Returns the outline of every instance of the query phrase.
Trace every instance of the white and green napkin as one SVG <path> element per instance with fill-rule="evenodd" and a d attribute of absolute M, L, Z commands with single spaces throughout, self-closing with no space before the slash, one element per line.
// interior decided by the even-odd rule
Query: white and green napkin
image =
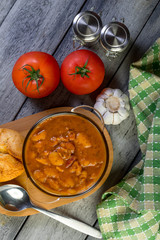
<path fill-rule="evenodd" d="M 98 220 L 103 239 L 140 240 L 160 240 L 160 38 L 155 43 L 139 61 L 132 64 L 130 70 L 129 92 L 130 96 L 130 102 L 133 109 L 136 120 L 139 141 L 142 154 L 142 160 L 128 173 L 124 179 L 109 192 L 104 193 L 102 197 L 102 202 L 97 207 L 97 212 Z"/>

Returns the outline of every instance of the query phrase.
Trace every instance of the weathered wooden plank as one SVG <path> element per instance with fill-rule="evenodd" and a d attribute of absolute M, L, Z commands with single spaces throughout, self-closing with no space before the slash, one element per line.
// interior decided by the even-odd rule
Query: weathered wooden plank
<path fill-rule="evenodd" d="M 14 239 L 15 236 L 23 224 L 26 218 L 27 217 L 22 217 L 16 218 L 18 217 L 12 217 L 12 218 L 1 214 L 0 217 L 0 240 L 7 240 Z"/>
<path fill-rule="evenodd" d="M 13 66 L 18 57 L 24 53 L 30 51 L 37 50 L 47 52 L 52 54 L 56 48 L 59 43 L 63 38 L 74 17 L 77 13 L 83 4 L 84 0 L 61 0 L 57 1 L 47 0 L 37 1 L 39 0 L 31 1 L 27 1 L 24 3 L 23 1 L 17 0 L 3 23 L 0 28 L 0 40 L 1 44 L 0 51 L 0 74 L 1 78 L 0 101 L 0 122 L 1 124 L 12 120 L 22 104 L 25 98 L 21 93 L 19 93 L 13 85 L 11 78 L 11 74 Z M 13 103 L 11 108 L 11 102 Z"/>
<path fill-rule="evenodd" d="M 16 1 L 17 0 L 1 0 L 0 3 L 0 26 L 9 12 L 10 10 L 13 6 Z"/>

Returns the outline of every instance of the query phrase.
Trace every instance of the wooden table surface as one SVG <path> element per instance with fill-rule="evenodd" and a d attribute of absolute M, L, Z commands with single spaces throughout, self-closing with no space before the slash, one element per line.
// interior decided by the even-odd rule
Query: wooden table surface
<path fill-rule="evenodd" d="M 1 0 L 0 3 L 0 124 L 12 121 L 50 108 L 66 106 L 76 106 L 82 104 L 94 105 L 97 94 L 105 87 L 118 88 L 127 93 L 128 89 L 129 71 L 129 67 L 131 63 L 139 59 L 160 35 L 160 4 L 158 0 L 76 0 L 25 0 Z M 81 96 L 77 96 L 72 94 L 65 89 L 61 83 L 55 91 L 49 96 L 43 99 L 33 99 L 27 98 L 19 92 L 14 86 L 12 82 L 11 74 L 14 63 L 23 53 L 31 51 L 42 51 L 53 55 L 57 60 L 60 66 L 65 57 L 71 52 L 75 50 L 78 45 L 74 46 L 72 38 L 73 38 L 72 22 L 77 13 L 88 10 L 92 10 L 100 15 L 104 25 L 112 21 L 118 21 L 123 22 L 129 29 L 131 36 L 129 47 L 116 58 L 110 61 L 105 55 L 105 51 L 97 44 L 89 49 L 95 51 L 101 58 L 105 64 L 106 74 L 105 78 L 100 88 L 95 92 L 89 95 Z M 84 199 L 54 209 L 55 212 L 78 219 L 98 228 L 96 212 L 96 206 L 101 200 L 102 193 L 110 187 L 120 181 L 125 174 L 140 160 L 141 155 L 137 138 L 137 133 L 134 116 L 131 109 L 129 118 L 117 126 L 105 126 L 110 134 L 112 140 L 114 152 L 114 161 L 112 170 L 108 179 L 102 187 L 92 195 Z M 0 214 L 0 240 L 47 240 L 51 239 L 58 240 L 75 240 L 94 239 L 70 228 L 50 218 L 39 213 L 35 215 L 27 217 L 10 217 Z"/>

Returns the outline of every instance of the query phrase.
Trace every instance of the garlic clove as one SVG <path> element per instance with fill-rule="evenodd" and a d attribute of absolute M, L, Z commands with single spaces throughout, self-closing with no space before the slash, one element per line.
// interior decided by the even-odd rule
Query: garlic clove
<path fill-rule="evenodd" d="M 114 89 L 108 88 L 103 89 L 106 91 L 102 91 L 102 95 L 103 93 L 107 98 L 111 96 L 113 96 L 114 92 Z"/>
<path fill-rule="evenodd" d="M 124 93 L 121 97 L 121 98 L 125 103 L 129 102 L 129 99 L 127 95 L 125 94 Z"/>
<path fill-rule="evenodd" d="M 122 119 L 120 115 L 118 114 L 120 113 L 114 113 L 113 120 L 112 124 L 115 125 L 120 124 L 122 121 Z"/>
<path fill-rule="evenodd" d="M 129 111 L 130 110 L 130 106 L 129 102 L 125 104 L 125 108 Z"/>
<path fill-rule="evenodd" d="M 103 114 L 104 123 L 108 125 L 113 124 L 114 116 L 114 114 L 108 111 L 106 112 L 105 112 L 104 116 Z"/>
<path fill-rule="evenodd" d="M 102 101 L 100 100 L 104 101 L 106 99 L 106 95 L 104 94 L 100 94 L 102 95 L 98 95 L 96 99 L 96 101 Z M 108 97 L 107 96 L 107 98 L 108 98 Z"/>
<path fill-rule="evenodd" d="M 114 95 L 115 97 L 122 98 L 120 97 L 124 94 L 123 93 L 120 89 L 115 89 L 114 92 L 113 96 Z"/>
<path fill-rule="evenodd" d="M 106 111 L 106 109 L 104 105 L 104 100 L 103 102 L 97 101 L 94 106 L 94 108 L 98 110 L 102 116 Z"/>
<path fill-rule="evenodd" d="M 129 114 L 127 109 L 123 107 L 121 107 L 118 109 L 118 113 L 120 114 L 120 116 L 128 117 Z"/>
<path fill-rule="evenodd" d="M 124 108 L 125 106 L 125 102 L 120 98 L 119 97 L 120 105 L 120 106 Z"/>

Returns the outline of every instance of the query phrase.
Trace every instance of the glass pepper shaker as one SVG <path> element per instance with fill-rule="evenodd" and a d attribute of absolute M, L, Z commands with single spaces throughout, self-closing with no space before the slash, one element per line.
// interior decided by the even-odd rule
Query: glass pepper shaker
<path fill-rule="evenodd" d="M 119 55 L 120 52 L 124 51 L 127 47 L 129 43 L 130 38 L 130 34 L 128 28 L 123 24 L 119 22 L 110 22 L 110 23 L 104 26 L 101 31 L 100 38 L 100 42 L 102 46 L 105 50 L 106 52 L 106 56 L 112 57 L 116 58 L 115 57 Z"/>
<path fill-rule="evenodd" d="M 90 11 L 84 11 L 86 12 L 82 12 L 77 15 L 76 16 L 73 21 L 73 29 L 75 34 L 74 39 L 76 41 L 78 41 L 82 44 L 80 45 L 90 46 L 94 44 L 99 40 L 102 26 L 102 22 L 100 17 L 99 16 L 99 15 L 94 12 Z"/>

